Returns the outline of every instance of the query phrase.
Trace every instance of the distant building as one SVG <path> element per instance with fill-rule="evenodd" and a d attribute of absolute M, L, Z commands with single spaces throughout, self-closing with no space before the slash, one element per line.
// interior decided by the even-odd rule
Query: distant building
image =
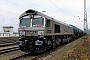
<path fill-rule="evenodd" d="M 3 33 L 0 33 L 0 37 L 18 37 L 19 35 L 19 34 L 13 31 L 13 26 L 3 26 Z"/>
<path fill-rule="evenodd" d="M 13 34 L 13 26 L 3 26 L 3 32 L 5 33 L 9 33 L 11 37 Z"/>
<path fill-rule="evenodd" d="M 8 33 L 0 33 L 0 37 L 10 37 L 10 34 Z"/>

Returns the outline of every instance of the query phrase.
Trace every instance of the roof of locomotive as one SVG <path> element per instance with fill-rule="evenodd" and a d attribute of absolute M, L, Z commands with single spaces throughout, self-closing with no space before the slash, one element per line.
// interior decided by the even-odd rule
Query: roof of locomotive
<path fill-rule="evenodd" d="M 67 24 L 55 19 L 44 14 L 38 11 L 31 9 L 30 9 L 26 11 L 20 15 L 19 19 L 25 16 L 33 14 L 31 15 L 39 15 L 51 20 L 55 21 L 68 26 L 70 27 L 72 27 Z"/>

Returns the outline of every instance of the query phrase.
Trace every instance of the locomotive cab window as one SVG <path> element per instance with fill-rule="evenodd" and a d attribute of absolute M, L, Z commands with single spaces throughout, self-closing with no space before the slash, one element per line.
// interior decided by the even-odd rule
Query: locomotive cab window
<path fill-rule="evenodd" d="M 18 26 L 23 27 L 30 27 L 30 17 L 28 16 L 26 16 L 21 19 L 20 20 L 20 25 Z"/>
<path fill-rule="evenodd" d="M 50 21 L 51 22 L 50 20 L 46 20 L 46 27 L 52 27 L 49 25 L 51 25 Z"/>
<path fill-rule="evenodd" d="M 44 18 L 42 17 L 34 17 L 32 21 L 32 26 L 35 27 L 43 27 L 44 25 Z"/>

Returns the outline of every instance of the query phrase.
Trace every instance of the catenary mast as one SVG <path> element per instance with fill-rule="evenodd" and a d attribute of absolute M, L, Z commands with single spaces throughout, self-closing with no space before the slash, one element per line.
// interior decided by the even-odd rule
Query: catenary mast
<path fill-rule="evenodd" d="M 84 31 L 87 35 L 88 33 L 88 26 L 87 19 L 87 15 L 86 4 L 86 0 L 84 0 Z"/>

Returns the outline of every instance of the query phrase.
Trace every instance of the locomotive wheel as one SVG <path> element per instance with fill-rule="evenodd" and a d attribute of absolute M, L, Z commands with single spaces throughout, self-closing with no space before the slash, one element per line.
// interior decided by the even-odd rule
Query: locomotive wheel
<path fill-rule="evenodd" d="M 61 45 L 61 39 L 59 39 L 59 45 L 57 46 Z"/>
<path fill-rule="evenodd" d="M 47 51 L 47 49 L 48 48 L 44 47 L 44 51 Z"/>
<path fill-rule="evenodd" d="M 56 46 L 56 44 L 54 42 L 52 45 L 52 48 L 55 48 Z"/>
<path fill-rule="evenodd" d="M 71 42 L 70 41 L 69 37 L 68 39 L 67 37 L 67 43 Z"/>

